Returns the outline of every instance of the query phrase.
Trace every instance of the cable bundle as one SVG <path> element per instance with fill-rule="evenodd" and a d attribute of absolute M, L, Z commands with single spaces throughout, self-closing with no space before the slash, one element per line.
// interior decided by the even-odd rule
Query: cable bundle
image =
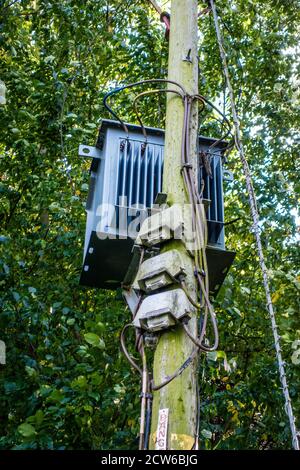
<path fill-rule="evenodd" d="M 197 338 L 191 334 L 186 321 L 182 321 L 182 327 L 195 346 L 191 354 L 186 360 L 173 374 L 169 376 L 160 384 L 156 384 L 151 380 L 147 365 L 144 343 L 143 331 L 136 327 L 136 350 L 141 355 L 142 367 L 137 364 L 135 359 L 131 357 L 127 350 L 125 339 L 125 333 L 132 324 L 125 325 L 120 336 L 121 348 L 130 364 L 138 371 L 142 378 L 140 437 L 139 449 L 147 449 L 150 429 L 151 405 L 152 397 L 151 392 L 159 390 L 168 384 L 182 373 L 192 363 L 200 351 L 207 352 L 217 350 L 219 338 L 215 312 L 209 298 L 209 283 L 205 248 L 207 243 L 207 228 L 202 195 L 203 191 L 199 194 L 193 171 L 193 166 L 189 158 L 190 152 L 190 122 L 191 110 L 193 103 L 198 102 L 202 103 L 201 112 L 207 104 L 221 115 L 228 128 L 225 135 L 211 145 L 207 152 L 208 156 L 213 155 L 213 148 L 230 133 L 230 124 L 224 115 L 208 100 L 199 94 L 193 95 L 188 95 L 184 88 L 177 82 L 163 79 L 144 80 L 119 87 L 106 94 L 103 100 L 104 106 L 119 122 L 128 136 L 128 128 L 121 118 L 115 113 L 107 103 L 109 97 L 126 89 L 145 85 L 162 83 L 175 85 L 177 89 L 169 88 L 152 89 L 140 93 L 134 98 L 133 105 L 145 139 L 145 145 L 147 145 L 147 134 L 140 115 L 137 104 L 140 99 L 151 94 L 172 93 L 178 96 L 182 101 L 184 109 L 184 115 L 182 131 L 181 160 L 181 168 L 186 190 L 192 209 L 192 225 L 196 240 L 195 250 L 189 252 L 194 261 L 194 272 L 197 283 L 199 301 L 195 302 L 189 294 L 184 279 L 175 280 L 185 292 L 190 302 L 199 310 L 204 309 L 204 314 L 200 333 Z M 208 320 L 209 318 L 213 328 L 214 340 L 212 346 L 207 346 L 205 338 Z M 143 299 L 140 295 L 133 317 L 134 318 Z M 143 249 L 140 261 L 141 266 L 144 254 Z M 228 145 L 225 150 L 229 149 L 232 145 Z"/>

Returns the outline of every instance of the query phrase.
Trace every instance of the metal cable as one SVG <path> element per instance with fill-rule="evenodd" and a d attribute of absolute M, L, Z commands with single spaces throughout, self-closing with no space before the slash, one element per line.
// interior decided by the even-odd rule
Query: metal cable
<path fill-rule="evenodd" d="M 181 89 L 183 95 L 187 94 L 186 93 L 185 89 L 178 83 L 174 81 L 165 79 L 149 79 L 147 80 L 143 80 L 125 85 L 121 87 L 118 87 L 109 92 L 105 95 L 103 99 L 103 103 L 105 107 L 112 116 L 120 122 L 120 123 L 127 135 L 129 134 L 128 128 L 127 127 L 123 120 L 117 115 L 107 103 L 108 98 L 126 89 L 130 89 L 130 88 L 147 84 L 160 83 L 170 83 L 174 85 L 175 85 Z"/>
<path fill-rule="evenodd" d="M 147 401 L 146 418 L 145 429 L 144 446 L 144 450 L 147 450 L 149 446 L 150 429 L 151 425 L 152 404 L 152 396 L 149 391 L 149 373 L 148 375 L 148 385 L 147 383 L 148 389 L 148 396 Z"/>
<path fill-rule="evenodd" d="M 209 148 L 209 152 L 221 142 L 225 140 L 231 133 L 231 125 L 229 121 L 223 112 L 218 109 L 212 102 L 205 97 L 199 94 L 197 94 L 192 97 L 195 99 L 197 99 L 207 104 L 213 109 L 222 117 L 224 122 L 228 127 L 228 128 L 227 132 L 222 135 L 221 138 L 216 140 Z M 229 143 L 225 148 L 224 146 L 223 151 L 228 150 L 233 147 L 232 143 Z"/>
<path fill-rule="evenodd" d="M 211 352 L 216 350 L 218 346 L 218 332 L 216 323 L 215 322 L 213 323 L 215 335 L 215 342 L 213 346 L 212 347 L 206 346 L 201 342 L 202 338 L 200 337 L 199 339 L 194 337 L 189 330 L 186 324 L 183 323 L 183 327 L 185 332 L 187 335 L 196 346 L 201 350 L 205 352 Z M 203 333 L 205 333 L 205 331 L 203 328 Z"/>
<path fill-rule="evenodd" d="M 185 96 L 184 105 L 184 122 L 182 136 L 182 166 L 185 185 L 193 211 L 192 216 L 193 230 L 195 231 L 197 242 L 197 248 L 194 257 L 196 265 L 195 273 L 198 284 L 203 294 L 205 305 L 205 311 L 203 327 L 199 339 L 191 337 L 192 341 L 200 348 L 205 351 L 215 350 L 218 346 L 218 332 L 214 310 L 211 305 L 209 299 L 209 290 L 208 275 L 203 282 L 198 272 L 204 271 L 207 275 L 207 264 L 205 248 L 207 243 L 207 230 L 205 217 L 202 210 L 201 199 L 192 174 L 193 168 L 189 160 L 189 151 L 190 147 L 189 134 L 189 122 L 192 103 L 194 99 L 202 99 L 201 95 L 195 95 L 193 96 Z M 206 328 L 208 312 L 209 312 L 214 332 L 215 340 L 212 349 L 202 344 Z"/>
<path fill-rule="evenodd" d="M 121 124 L 127 135 L 129 130 L 126 125 L 112 109 L 107 105 L 107 98 L 125 89 L 149 83 L 171 83 L 177 86 L 181 91 L 167 89 L 149 90 L 136 96 L 134 100 L 134 107 L 145 138 L 147 140 L 147 135 L 137 108 L 137 100 L 147 95 L 157 93 L 175 93 L 183 100 L 184 110 L 184 118 L 182 136 L 182 172 L 186 189 L 192 208 L 192 224 L 196 237 L 197 246 L 193 255 L 195 262 L 195 276 L 204 301 L 205 310 L 204 319 L 199 337 L 195 338 L 190 332 L 187 325 L 183 324 L 184 331 L 196 346 L 186 361 L 170 376 L 157 386 L 152 379 L 150 384 L 151 390 L 156 391 L 164 387 L 181 374 L 194 360 L 200 350 L 208 352 L 217 349 L 219 337 L 215 314 L 209 299 L 209 285 L 206 255 L 207 233 L 206 218 L 203 210 L 202 197 L 203 191 L 199 194 L 194 178 L 193 167 L 189 160 L 190 146 L 189 124 L 192 104 L 196 100 L 202 103 L 202 111 L 206 103 L 219 112 L 223 117 L 224 121 L 228 122 L 225 116 L 208 100 L 200 95 L 189 96 L 181 85 L 173 81 L 161 79 L 153 79 L 136 82 L 113 90 L 104 97 L 103 102 L 106 108 Z M 127 351 L 124 334 L 131 324 L 125 326 L 122 331 L 120 337 L 122 350 L 130 363 L 142 376 L 141 412 L 140 433 L 140 449 L 146 449 L 148 444 L 149 424 L 151 405 L 151 399 L 148 392 L 149 377 L 143 343 L 143 334 L 136 329 L 136 347 L 142 358 L 143 368 L 141 369 Z M 214 333 L 214 344 L 210 347 L 203 344 L 209 314 Z M 211 145 L 210 149 L 214 148 L 224 137 L 223 137 Z M 188 295 L 193 305 L 199 307 L 197 303 Z M 206 273 L 204 282 L 199 273 Z M 187 292 L 186 288 L 181 284 L 182 288 Z"/>
<path fill-rule="evenodd" d="M 228 123 L 225 116 L 209 101 L 200 95 L 189 96 L 180 84 L 170 80 L 158 79 L 144 80 L 116 88 L 104 96 L 103 103 L 106 108 L 113 117 L 118 120 L 128 136 L 128 128 L 124 122 L 111 108 L 107 103 L 109 97 L 126 89 L 152 83 L 170 83 L 177 86 L 180 91 L 168 89 L 149 90 L 141 93 L 135 97 L 133 105 L 144 136 L 147 141 L 147 134 L 137 107 L 137 101 L 142 97 L 156 93 L 176 93 L 184 102 L 184 118 L 182 138 L 182 170 L 186 188 L 192 208 L 192 224 L 196 234 L 197 248 L 194 257 L 196 265 L 195 271 L 197 282 L 203 295 L 205 306 L 204 321 L 203 321 L 199 338 L 195 338 L 190 332 L 186 324 L 183 324 L 183 329 L 196 346 L 188 358 L 172 375 L 168 377 L 159 385 L 155 385 L 153 381 L 149 382 L 149 376 L 142 332 L 136 328 L 136 348 L 142 359 L 142 370 L 127 351 L 125 340 L 125 333 L 132 324 L 125 325 L 120 334 L 120 341 L 122 350 L 130 364 L 139 372 L 142 378 L 140 433 L 139 450 L 147 449 L 148 445 L 151 416 L 151 401 L 152 397 L 149 392 L 149 385 L 153 391 L 161 389 L 181 374 L 188 366 L 192 364 L 200 349 L 204 351 L 212 351 L 218 347 L 218 333 L 215 315 L 209 300 L 208 275 L 203 282 L 199 275 L 200 270 L 207 273 L 207 265 L 205 249 L 207 240 L 207 233 L 206 220 L 202 210 L 199 211 L 197 205 L 201 204 L 203 191 L 199 194 L 192 172 L 193 168 L 189 161 L 190 142 L 189 129 L 190 116 L 192 103 L 196 100 L 202 103 L 202 111 L 206 103 L 222 115 L 224 122 Z M 205 346 L 202 342 L 206 333 L 208 311 L 213 326 L 214 334 L 214 345 L 210 347 Z M 155 1 L 148 0 L 161 16 L 163 12 Z M 198 422 L 193 449 L 198 447 L 199 426 Z M 230 133 L 230 128 L 226 135 L 210 146 L 209 152 Z M 199 307 L 189 294 L 188 297 L 193 305 Z M 142 298 L 140 297 L 138 304 L 133 316 L 136 314 Z M 180 286 L 188 293 L 183 282 Z M 140 265 L 142 260 L 141 256 Z"/>
<path fill-rule="evenodd" d="M 244 173 L 246 180 L 246 184 L 249 197 L 249 203 L 253 222 L 253 226 L 259 258 L 260 266 L 262 272 L 268 312 L 270 317 L 279 372 L 285 403 L 285 408 L 289 421 L 292 438 L 292 444 L 295 450 L 300 450 L 299 445 L 298 433 L 296 428 L 294 415 L 291 403 L 284 363 L 281 352 L 280 339 L 276 322 L 275 314 L 271 297 L 269 278 L 262 246 L 259 224 L 259 216 L 257 208 L 256 199 L 250 171 L 243 146 L 239 119 L 236 107 L 234 94 L 230 78 L 223 38 L 220 29 L 218 16 L 214 0 L 210 0 L 210 3 L 213 15 L 216 34 L 218 44 L 225 77 L 229 94 L 231 104 L 232 114 L 235 131 L 235 144 L 242 163 Z"/>
<path fill-rule="evenodd" d="M 125 356 L 131 365 L 138 371 L 142 378 L 141 403 L 140 423 L 140 427 L 139 450 L 146 450 L 148 446 L 149 434 L 149 429 L 151 417 L 151 400 L 152 398 L 149 392 L 149 374 L 148 372 L 146 356 L 144 348 L 143 339 L 143 335 L 137 335 L 137 345 L 138 351 L 141 356 L 142 360 L 142 369 L 138 366 L 134 359 L 130 355 L 126 347 L 124 335 L 125 331 L 130 327 L 134 327 L 132 324 L 128 324 L 123 327 L 120 336 L 120 340 L 121 348 Z"/>
<path fill-rule="evenodd" d="M 155 391 L 159 390 L 164 387 L 176 378 L 181 375 L 186 368 L 191 364 L 198 353 L 199 349 L 200 348 L 196 347 L 185 362 L 170 376 L 166 377 L 164 381 L 158 385 L 155 385 L 154 380 L 151 381 L 151 390 Z"/>
<path fill-rule="evenodd" d="M 125 332 L 129 327 L 133 327 L 134 326 L 130 323 L 131 324 L 126 324 L 123 328 L 120 335 L 120 340 L 121 348 L 124 354 L 131 365 L 138 371 L 141 376 L 143 375 L 143 371 L 142 370 L 137 364 L 135 361 L 130 355 L 127 350 L 125 342 L 125 338 L 124 336 Z"/>
<path fill-rule="evenodd" d="M 150 90 L 143 92 L 139 94 L 134 98 L 133 105 L 137 118 L 142 129 L 142 132 L 147 142 L 147 134 L 140 115 L 138 109 L 137 105 L 137 101 L 142 97 L 152 94 L 161 93 L 173 93 L 179 95 L 182 99 L 182 94 L 176 90 L 168 89 L 158 89 L 154 90 Z"/>
<path fill-rule="evenodd" d="M 148 385 L 148 376 L 146 356 L 143 344 L 141 344 L 139 352 L 140 352 L 142 359 L 143 366 L 142 373 L 142 382 L 141 403 L 140 426 L 140 433 L 139 450 L 144 450 L 145 446 L 145 423 L 147 403 Z"/>

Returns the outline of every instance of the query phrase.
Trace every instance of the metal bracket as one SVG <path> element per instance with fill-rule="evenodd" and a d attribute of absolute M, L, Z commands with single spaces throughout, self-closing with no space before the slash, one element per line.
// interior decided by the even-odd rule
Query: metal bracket
<path fill-rule="evenodd" d="M 78 152 L 79 156 L 91 158 L 101 159 L 103 158 L 102 151 L 96 147 L 87 145 L 80 144 L 82 145 L 79 145 L 79 150 Z"/>
<path fill-rule="evenodd" d="M 136 313 L 136 311 L 140 301 L 140 298 L 137 293 L 134 289 L 129 289 L 131 290 L 123 290 L 123 295 L 132 314 L 135 315 Z"/>
<path fill-rule="evenodd" d="M 191 49 L 189 49 L 186 57 L 182 57 L 184 58 L 181 60 L 191 63 L 193 63 L 191 56 Z"/>

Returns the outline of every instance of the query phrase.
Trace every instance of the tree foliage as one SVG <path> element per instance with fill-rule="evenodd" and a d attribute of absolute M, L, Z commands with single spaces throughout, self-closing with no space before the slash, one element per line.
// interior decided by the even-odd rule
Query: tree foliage
<path fill-rule="evenodd" d="M 6 104 L 0 106 L 1 143 L 0 148 L 1 237 L 0 282 L 1 295 L 0 336 L 7 346 L 6 365 L 0 365 L 0 447 L 4 449 L 78 449 L 137 448 L 140 382 L 118 350 L 119 331 L 130 315 L 118 293 L 79 287 L 85 224 L 84 206 L 87 194 L 88 165 L 77 157 L 78 143 L 93 143 L 101 118 L 108 117 L 102 103 L 103 94 L 117 84 L 152 78 L 164 78 L 167 71 L 167 45 L 159 20 L 146 1 L 96 0 L 1 0 L 0 5 L 0 79 L 7 85 Z M 220 0 L 217 4 L 220 12 L 248 158 L 253 172 L 262 223 L 264 248 L 267 258 L 293 404 L 300 427 L 299 372 L 299 352 L 300 328 L 298 295 L 300 287 L 295 210 L 299 193 L 299 60 L 297 56 L 300 10 L 298 0 L 235 0 L 231 2 Z M 237 251 L 237 258 L 216 302 L 221 338 L 219 351 L 200 357 L 201 447 L 209 449 L 250 449 L 289 448 L 291 439 L 284 409 L 262 283 L 251 225 L 244 180 L 237 155 L 232 152 L 227 166 L 234 172 L 235 181 L 226 185 L 226 221 L 237 220 L 226 228 L 228 247 Z M 211 16 L 200 16 L 199 64 L 201 93 L 217 103 L 230 116 L 230 111 Z M 165 98 L 146 99 L 141 108 L 145 122 L 154 126 L 164 126 Z M 131 91 L 115 99 L 115 106 L 126 120 L 134 121 Z M 208 114 L 200 132 L 212 135 L 217 131 Z"/>

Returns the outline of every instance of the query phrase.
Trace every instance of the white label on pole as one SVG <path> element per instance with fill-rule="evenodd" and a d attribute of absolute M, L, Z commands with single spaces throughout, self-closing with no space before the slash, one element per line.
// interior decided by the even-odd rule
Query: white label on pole
<path fill-rule="evenodd" d="M 160 409 L 159 412 L 158 418 L 158 422 L 156 438 L 156 444 L 155 449 L 158 450 L 166 450 L 167 448 L 167 441 L 168 423 L 168 419 L 169 409 Z"/>

